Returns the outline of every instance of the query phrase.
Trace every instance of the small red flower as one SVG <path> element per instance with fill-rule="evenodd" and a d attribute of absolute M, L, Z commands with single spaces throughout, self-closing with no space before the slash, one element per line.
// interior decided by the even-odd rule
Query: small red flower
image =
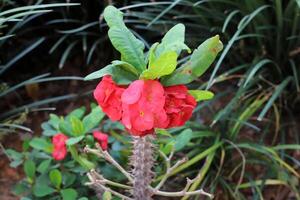
<path fill-rule="evenodd" d="M 67 153 L 67 151 L 66 147 L 62 147 L 60 148 L 54 148 L 54 151 L 52 153 L 53 158 L 58 161 L 62 160 L 66 157 Z"/>
<path fill-rule="evenodd" d="M 65 147 L 65 144 L 68 138 L 67 136 L 61 133 L 57 133 L 59 134 L 54 135 L 52 139 L 52 144 L 53 142 L 54 147 L 60 148 L 61 147 Z"/>
<path fill-rule="evenodd" d="M 100 145 L 103 150 L 107 150 L 108 148 L 108 135 L 99 131 L 94 131 L 93 134 L 94 137 Z"/>
<path fill-rule="evenodd" d="M 104 76 L 94 91 L 94 98 L 95 98 L 102 109 L 108 116 L 112 121 L 120 120 L 122 115 L 121 102 L 121 96 L 124 90 L 124 88 L 117 86 L 110 76 L 106 75 L 108 76 Z"/>
<path fill-rule="evenodd" d="M 180 126 L 184 125 L 187 120 L 189 120 L 192 115 L 192 113 L 197 104 L 196 101 L 193 96 L 189 95 L 188 93 L 188 89 L 183 85 L 177 85 L 175 86 L 165 87 L 166 102 L 164 107 L 167 113 L 169 119 L 169 123 L 167 127 L 168 128 Z"/>
<path fill-rule="evenodd" d="M 66 142 L 68 138 L 68 137 L 61 133 L 54 135 L 52 139 L 52 142 L 54 149 L 52 153 L 53 158 L 56 160 L 63 160 L 66 156 L 67 155 Z"/>
<path fill-rule="evenodd" d="M 164 109 L 165 99 L 164 90 L 162 86 L 158 81 L 152 80 L 138 80 L 131 83 L 127 89 L 123 93 L 121 98 L 123 111 L 122 118 L 122 122 L 126 128 L 131 134 L 140 136 L 148 134 L 153 133 L 154 128 L 165 128 L 168 124 L 168 120 L 167 115 Z"/>

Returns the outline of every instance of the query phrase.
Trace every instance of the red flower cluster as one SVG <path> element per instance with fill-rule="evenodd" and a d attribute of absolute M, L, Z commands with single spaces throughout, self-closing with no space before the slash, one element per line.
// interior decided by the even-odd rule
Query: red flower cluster
<path fill-rule="evenodd" d="M 191 116 L 196 104 L 195 98 L 188 94 L 187 88 L 183 85 L 172 86 L 164 88 L 159 81 L 153 80 L 137 80 L 131 83 L 126 89 L 119 86 L 114 83 L 110 76 L 105 76 L 99 84 L 94 92 L 94 96 L 98 103 L 111 120 L 120 120 L 126 128 L 131 134 L 141 136 L 153 133 L 155 128 L 169 128 L 183 125 Z"/>
<path fill-rule="evenodd" d="M 169 120 L 168 128 L 174 127 L 183 126 L 187 120 L 189 120 L 192 115 L 192 113 L 197 104 L 195 98 L 192 96 L 188 94 L 188 90 L 186 86 L 182 85 L 175 85 L 177 86 L 173 86 L 167 87 L 165 89 L 166 101 L 165 105 L 165 109 L 168 116 Z"/>
<path fill-rule="evenodd" d="M 94 131 L 93 134 L 94 137 L 100 145 L 103 150 L 107 150 L 108 146 L 108 135 L 99 131 Z"/>
<path fill-rule="evenodd" d="M 54 149 L 52 153 L 53 158 L 56 160 L 62 160 L 66 157 L 67 153 L 66 142 L 68 138 L 68 137 L 61 133 L 54 135 L 52 139 L 52 143 L 54 147 Z"/>
<path fill-rule="evenodd" d="M 108 116 L 112 121 L 120 120 L 122 115 L 121 104 L 121 96 L 124 90 L 124 88 L 117 86 L 114 82 L 110 76 L 105 76 L 94 91 L 94 98 L 95 98 L 102 109 Z"/>

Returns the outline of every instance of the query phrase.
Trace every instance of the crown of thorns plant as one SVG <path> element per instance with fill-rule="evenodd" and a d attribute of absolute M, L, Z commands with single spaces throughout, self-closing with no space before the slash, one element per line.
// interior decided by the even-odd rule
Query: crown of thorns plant
<path fill-rule="evenodd" d="M 124 126 L 133 139 L 133 148 L 130 163 L 133 169 L 129 172 L 114 160 L 107 150 L 108 135 L 100 132 L 94 132 L 94 137 L 98 143 L 96 145 L 97 149 L 92 149 L 86 146 L 84 150 L 103 158 L 122 172 L 130 183 L 126 185 L 108 180 L 93 169 L 87 174 L 90 180 L 87 184 L 95 190 L 101 200 L 104 195 L 114 195 L 122 199 L 149 200 L 155 195 L 172 197 L 196 195 L 202 194 L 212 198 L 212 194 L 205 192 L 201 189 L 190 192 L 188 190 L 198 177 L 192 180 L 188 179 L 185 187 L 180 192 L 169 192 L 160 190 L 170 175 L 181 165 L 186 162 L 185 158 L 179 161 L 172 166 L 171 161 L 174 151 L 168 156 L 159 151 L 165 161 L 167 168 L 166 172 L 155 187 L 150 186 L 155 175 L 152 170 L 154 162 L 153 153 L 155 149 L 153 143 L 156 128 L 165 129 L 182 126 L 190 119 L 198 101 L 211 99 L 214 95 L 211 91 L 199 90 L 189 90 L 186 86 L 204 73 L 212 63 L 223 47 L 218 35 L 210 38 L 203 42 L 190 56 L 189 60 L 177 68 L 177 61 L 182 51 L 192 52 L 184 42 L 185 28 L 183 24 L 177 24 L 166 33 L 161 42 L 154 43 L 148 52 L 144 53 L 144 45 L 126 26 L 123 21 L 123 13 L 113 6 L 108 6 L 104 11 L 104 18 L 109 28 L 108 35 L 113 46 L 121 55 L 121 60 L 115 60 L 105 67 L 87 76 L 85 80 L 103 78 L 94 91 L 94 97 L 105 114 L 113 121 L 120 121 Z M 59 134 L 53 138 L 54 149 L 53 156 L 56 160 L 62 160 L 67 154 L 65 146 L 66 136 Z M 120 192 L 122 188 L 124 192 Z"/>

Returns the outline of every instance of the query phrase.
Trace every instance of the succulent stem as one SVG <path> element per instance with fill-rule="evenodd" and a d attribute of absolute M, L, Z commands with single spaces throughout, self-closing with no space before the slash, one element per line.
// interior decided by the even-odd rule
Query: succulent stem
<path fill-rule="evenodd" d="M 151 135 L 147 135 L 143 137 L 133 137 L 133 154 L 131 158 L 131 164 L 133 168 L 132 174 L 134 178 L 133 183 L 133 196 L 134 200 L 152 200 L 153 192 L 150 186 L 151 183 L 154 176 L 154 172 L 153 174 L 152 169 L 154 163 L 153 154 L 153 142 L 152 144 L 154 137 Z"/>

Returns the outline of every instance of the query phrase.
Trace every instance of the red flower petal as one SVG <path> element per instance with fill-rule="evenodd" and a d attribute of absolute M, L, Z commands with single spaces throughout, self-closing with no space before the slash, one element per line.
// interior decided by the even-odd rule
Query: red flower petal
<path fill-rule="evenodd" d="M 94 131 L 93 134 L 94 137 L 100 145 L 103 150 L 107 150 L 108 146 L 108 135 L 99 131 Z"/>
<path fill-rule="evenodd" d="M 54 135 L 52 139 L 52 143 L 54 146 L 54 147 L 58 148 L 65 147 L 66 140 L 69 138 L 65 135 L 61 133 L 57 133 L 59 134 Z"/>
<path fill-rule="evenodd" d="M 111 76 L 104 76 L 100 83 L 99 83 L 94 91 L 94 97 L 97 101 L 99 105 L 102 109 L 108 116 L 111 120 L 115 121 L 116 120 L 120 120 L 122 114 L 121 105 L 121 96 L 124 91 L 124 88 L 117 86 L 112 79 Z"/>
<path fill-rule="evenodd" d="M 121 99 L 123 103 L 128 104 L 133 104 L 137 102 L 140 98 L 141 94 L 143 91 L 144 81 L 140 80 L 135 80 L 137 81 L 132 82 L 129 86 L 124 92 L 122 95 Z"/>
<path fill-rule="evenodd" d="M 52 153 L 53 158 L 58 161 L 62 160 L 66 157 L 67 153 L 67 151 L 66 147 L 62 147 L 60 148 L 54 148 L 54 151 Z"/>

